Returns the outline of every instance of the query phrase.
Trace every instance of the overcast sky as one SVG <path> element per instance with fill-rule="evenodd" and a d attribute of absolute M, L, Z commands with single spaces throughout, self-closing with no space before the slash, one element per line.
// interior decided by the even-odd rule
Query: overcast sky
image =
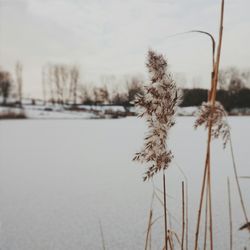
<path fill-rule="evenodd" d="M 121 77 L 125 75 L 142 74 L 147 75 L 145 64 L 146 53 L 150 47 L 162 53 L 167 57 L 172 70 L 180 78 L 185 75 L 189 87 L 194 83 L 204 87 L 209 86 L 209 80 L 211 68 L 211 43 L 208 37 L 197 34 L 180 35 L 173 38 L 168 37 L 177 33 L 195 29 L 201 29 L 212 33 L 217 38 L 218 32 L 220 0 L 70 0 L 0 0 L 0 64 L 2 68 L 13 72 L 16 60 L 23 62 L 24 72 L 24 91 L 26 95 L 32 95 L 41 96 L 41 67 L 48 62 L 63 63 L 77 63 L 81 68 L 82 81 L 86 83 L 99 83 L 100 76 L 111 75 Z M 250 0 L 225 0 L 225 11 L 224 36 L 221 63 L 221 67 L 236 66 L 240 68 L 250 68 Z"/>

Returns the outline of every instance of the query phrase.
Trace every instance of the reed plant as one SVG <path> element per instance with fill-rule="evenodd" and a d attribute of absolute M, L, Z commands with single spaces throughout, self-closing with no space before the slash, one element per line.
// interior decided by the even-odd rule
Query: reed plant
<path fill-rule="evenodd" d="M 165 171 L 169 166 L 173 157 L 172 151 L 168 149 L 166 142 L 169 134 L 169 130 L 174 126 L 176 110 L 179 103 L 180 97 L 174 80 L 171 74 L 168 70 L 168 65 L 167 61 L 163 55 L 159 54 L 152 50 L 148 50 L 147 65 L 146 63 L 150 77 L 150 84 L 144 87 L 144 94 L 138 95 L 135 100 L 135 104 L 139 109 L 139 117 L 145 118 L 148 126 L 148 132 L 144 140 L 144 145 L 140 152 L 136 153 L 133 160 L 148 164 L 148 167 L 143 178 L 144 181 L 151 179 L 153 176 L 161 171 L 163 172 L 164 208 L 164 213 L 165 249 L 168 249 L 168 238 L 166 194 L 166 186 Z M 172 246 L 171 241 L 169 241 L 170 249 Z"/>
<path fill-rule="evenodd" d="M 168 146 L 167 141 L 170 129 L 174 126 L 176 110 L 181 98 L 171 74 L 168 69 L 168 63 L 164 56 L 153 51 L 149 50 L 146 64 L 150 75 L 150 84 L 144 88 L 144 93 L 139 95 L 135 100 L 135 104 L 139 109 L 139 117 L 144 118 L 148 126 L 148 132 L 144 140 L 143 148 L 132 159 L 148 166 L 143 178 L 144 181 L 150 180 L 159 172 L 163 172 L 163 197 L 164 217 L 165 245 L 163 249 L 174 249 L 174 244 L 172 231 L 168 229 L 167 216 L 166 184 L 165 173 L 171 163 L 174 156 Z M 222 44 L 224 12 L 224 0 L 222 0 L 221 5 L 219 35 L 217 50 L 215 40 L 211 34 L 207 32 L 199 30 L 193 30 L 188 32 L 198 32 L 209 36 L 212 41 L 212 61 L 211 86 L 208 95 L 208 100 L 201 105 L 196 114 L 197 117 L 193 127 L 197 128 L 203 125 L 207 131 L 207 140 L 204 171 L 202 179 L 201 189 L 194 242 L 194 249 L 197 250 L 199 245 L 200 227 L 202 218 L 203 204 L 205 199 L 205 224 L 203 249 L 207 249 L 207 243 L 211 250 L 214 250 L 213 231 L 212 197 L 211 178 L 211 141 L 218 138 L 222 139 L 224 149 L 229 142 L 233 161 L 234 173 L 241 204 L 246 223 L 240 228 L 243 229 L 247 228 L 250 232 L 250 227 L 239 183 L 237 170 L 233 152 L 230 127 L 227 121 L 227 114 L 222 104 L 216 100 L 217 86 Z M 181 237 L 176 234 L 177 238 L 181 238 L 180 244 L 181 249 L 188 248 L 188 208 L 187 191 L 182 181 L 182 192 L 181 196 L 182 210 L 182 224 Z M 231 208 L 230 187 L 228 182 L 230 240 L 230 249 L 232 249 L 232 215 Z M 147 249 L 149 234 L 152 229 L 152 221 L 153 211 L 151 206 L 150 211 L 145 250 Z M 184 236 L 186 232 L 186 241 L 184 247 Z"/>
<path fill-rule="evenodd" d="M 166 142 L 170 129 L 175 123 L 175 116 L 177 107 L 179 103 L 180 97 L 174 80 L 168 69 L 168 64 L 163 55 L 159 54 L 152 50 L 148 50 L 147 65 L 146 63 L 150 77 L 150 84 L 144 87 L 144 94 L 138 95 L 135 100 L 135 104 L 139 109 L 139 117 L 145 118 L 148 126 L 148 132 L 144 140 L 144 145 L 141 151 L 135 154 L 134 161 L 138 161 L 142 163 L 147 163 L 149 166 L 143 178 L 144 182 L 145 181 L 153 177 L 158 172 L 166 170 L 171 162 L 173 157 L 172 151 L 168 149 Z"/>

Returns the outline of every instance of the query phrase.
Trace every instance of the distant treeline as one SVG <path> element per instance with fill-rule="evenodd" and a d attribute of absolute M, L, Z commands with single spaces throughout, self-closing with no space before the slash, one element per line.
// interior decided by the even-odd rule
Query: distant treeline
<path fill-rule="evenodd" d="M 223 90 L 221 89 L 217 91 L 217 100 L 222 103 L 225 108 L 228 112 L 235 108 L 250 108 L 250 88 L 243 88 L 238 90 Z M 128 88 L 126 93 L 117 93 L 108 99 L 105 103 L 98 101 L 94 98 L 94 99 L 89 98 L 85 101 L 83 100 L 82 104 L 93 105 L 100 105 L 104 104 L 115 105 L 120 105 L 126 107 L 133 106 L 133 100 L 137 93 L 141 94 L 141 88 L 137 85 L 131 84 Z M 206 102 L 208 97 L 208 90 L 200 88 L 194 88 L 192 89 L 182 89 L 182 100 L 180 104 L 181 107 L 200 106 L 202 102 Z"/>
<path fill-rule="evenodd" d="M 241 88 L 243 89 L 235 90 L 223 90 L 221 89 L 217 91 L 217 100 L 222 103 L 226 110 L 230 111 L 234 108 L 250 108 L 250 89 L 248 88 Z M 195 89 L 183 89 L 183 96 L 182 101 L 180 105 L 182 107 L 194 106 L 198 106 L 203 102 L 207 100 L 208 94 L 208 90 L 204 89 L 197 88 Z"/>
<path fill-rule="evenodd" d="M 42 81 L 42 92 L 44 105 L 48 104 L 71 105 L 75 107 L 81 104 L 90 105 L 117 105 L 126 107 L 133 106 L 133 101 L 137 95 L 143 94 L 145 82 L 143 78 L 139 76 L 128 76 L 122 80 L 114 82 L 114 77 L 106 78 L 101 85 L 86 84 L 81 80 L 79 67 L 75 65 L 57 64 L 46 64 L 41 71 Z M 250 70 L 239 70 L 236 68 L 232 67 L 220 71 L 219 76 L 219 89 L 217 92 L 217 100 L 221 102 L 227 111 L 230 111 L 234 108 L 250 108 Z M 23 98 L 22 90 L 23 80 L 22 74 L 23 68 L 21 63 L 17 62 L 15 69 L 15 79 L 10 73 L 0 68 L 0 94 L 2 105 L 17 105 L 22 106 Z M 199 106 L 202 102 L 207 100 L 208 90 L 199 88 L 193 88 L 191 89 L 182 89 L 183 97 L 180 106 L 184 107 L 193 106 Z M 31 103 L 36 104 L 35 99 Z"/>

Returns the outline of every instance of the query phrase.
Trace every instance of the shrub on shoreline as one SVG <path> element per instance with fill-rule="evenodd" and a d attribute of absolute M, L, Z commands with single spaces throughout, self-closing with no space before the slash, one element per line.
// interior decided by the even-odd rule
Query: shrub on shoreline
<path fill-rule="evenodd" d="M 12 111 L 4 111 L 0 113 L 0 120 L 3 119 L 1 120 L 6 119 L 25 119 L 27 118 L 26 114 L 22 111 L 18 112 Z"/>

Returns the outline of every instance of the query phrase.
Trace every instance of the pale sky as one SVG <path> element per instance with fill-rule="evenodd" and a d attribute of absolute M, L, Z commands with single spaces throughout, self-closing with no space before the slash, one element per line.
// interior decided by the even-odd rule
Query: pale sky
<path fill-rule="evenodd" d="M 163 53 L 168 59 L 172 71 L 178 75 L 185 75 L 189 86 L 198 81 L 201 87 L 208 87 L 211 69 L 211 42 L 205 35 L 191 34 L 168 38 L 174 34 L 195 29 L 199 29 L 210 32 L 217 38 L 219 20 L 220 0 L 0 0 L 0 66 L 13 73 L 16 60 L 23 62 L 24 90 L 25 95 L 42 96 L 41 85 L 41 67 L 48 62 L 77 64 L 81 67 L 82 83 L 88 83 L 99 84 L 101 76 L 114 75 L 119 78 L 125 75 L 143 74 L 147 76 L 145 61 L 147 50 L 151 48 Z M 221 62 L 221 67 L 234 66 L 241 68 L 250 68 L 250 0 L 225 0 L 225 11 L 224 34 Z"/>

